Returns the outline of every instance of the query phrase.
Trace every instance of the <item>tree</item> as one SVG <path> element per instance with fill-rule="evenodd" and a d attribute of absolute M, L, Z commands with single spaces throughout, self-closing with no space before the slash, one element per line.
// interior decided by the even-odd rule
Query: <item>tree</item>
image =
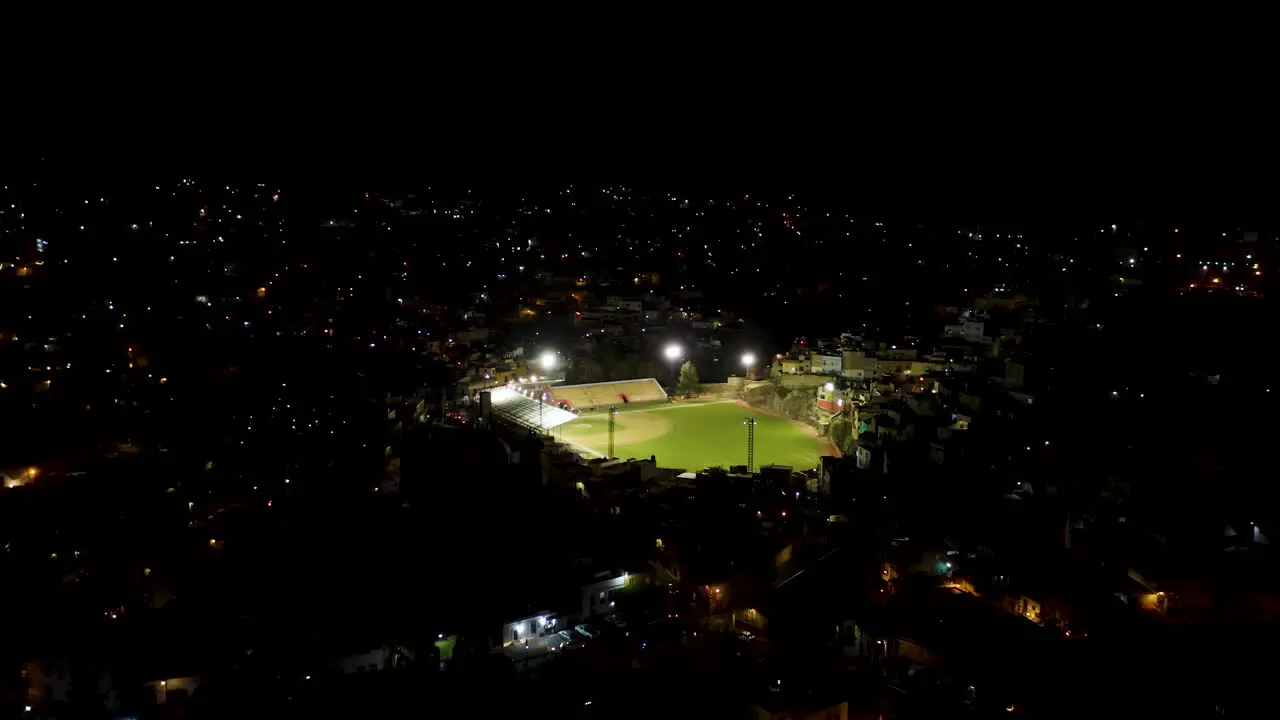
<path fill-rule="evenodd" d="M 692 361 L 686 361 L 681 367 L 677 387 L 677 392 L 682 395 L 696 395 L 700 387 L 700 383 L 697 371 Z"/>
<path fill-rule="evenodd" d="M 845 412 L 833 417 L 827 427 L 827 436 L 830 441 L 839 448 L 844 455 L 852 455 L 856 448 L 855 419 Z"/>
<path fill-rule="evenodd" d="M 826 437 L 835 444 L 839 445 L 840 441 L 849 433 L 849 421 L 847 417 L 841 413 L 832 417 L 828 423 L 826 429 Z"/>

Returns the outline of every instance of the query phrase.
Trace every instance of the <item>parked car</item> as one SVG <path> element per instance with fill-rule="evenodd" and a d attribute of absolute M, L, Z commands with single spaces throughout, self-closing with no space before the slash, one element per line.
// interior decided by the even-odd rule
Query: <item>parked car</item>
<path fill-rule="evenodd" d="M 560 630 L 557 634 L 563 641 L 571 643 L 575 641 L 576 639 L 575 635 L 569 630 Z"/>
<path fill-rule="evenodd" d="M 618 628 L 626 628 L 628 625 L 626 619 L 618 615 L 609 615 L 604 618 L 606 622 L 607 622 Z"/>
<path fill-rule="evenodd" d="M 589 625 L 585 624 L 580 624 L 574 627 L 576 631 L 587 638 L 592 638 L 596 637 L 597 631 Z"/>

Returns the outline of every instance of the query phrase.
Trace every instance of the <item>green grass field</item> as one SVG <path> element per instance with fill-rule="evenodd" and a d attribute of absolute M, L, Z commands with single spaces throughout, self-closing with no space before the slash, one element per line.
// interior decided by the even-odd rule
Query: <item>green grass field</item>
<path fill-rule="evenodd" d="M 816 435 L 814 431 L 780 418 L 755 412 L 731 402 L 681 403 L 620 410 L 616 418 L 615 456 L 621 458 L 646 458 L 654 454 L 660 467 L 676 467 L 694 471 L 713 466 L 743 465 L 747 460 L 747 428 L 742 421 L 749 416 L 756 416 L 755 445 L 755 462 L 757 467 L 768 464 L 788 465 L 797 471 L 817 466 L 826 446 Z M 607 414 L 603 412 L 588 413 L 556 429 L 557 436 L 600 454 L 607 453 Z"/>

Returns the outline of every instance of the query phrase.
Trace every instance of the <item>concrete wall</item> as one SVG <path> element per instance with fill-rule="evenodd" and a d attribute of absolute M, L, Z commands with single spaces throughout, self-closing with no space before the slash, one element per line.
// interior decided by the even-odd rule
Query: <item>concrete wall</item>
<path fill-rule="evenodd" d="M 699 385 L 699 394 L 703 396 L 711 396 L 724 397 L 733 395 L 735 391 L 732 383 L 704 383 Z M 738 389 L 741 388 L 742 383 L 738 382 Z"/>
<path fill-rule="evenodd" d="M 831 380 L 829 377 L 817 375 L 782 375 L 779 379 L 782 387 L 791 388 L 815 388 L 823 385 Z"/>

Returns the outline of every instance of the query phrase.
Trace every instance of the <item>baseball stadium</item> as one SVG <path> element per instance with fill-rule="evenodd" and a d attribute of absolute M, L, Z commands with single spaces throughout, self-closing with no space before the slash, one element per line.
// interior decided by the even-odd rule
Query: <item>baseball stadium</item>
<path fill-rule="evenodd" d="M 735 400 L 671 400 L 655 379 L 645 379 L 564 386 L 549 386 L 535 390 L 503 388 L 492 392 L 493 411 L 536 429 L 541 428 L 587 457 L 607 457 L 609 444 L 608 429 L 610 408 L 615 408 L 613 456 L 621 459 L 654 457 L 660 467 L 690 470 L 747 464 L 748 418 L 754 418 L 754 466 L 771 464 L 786 465 L 798 471 L 817 466 L 821 455 L 832 453 L 829 444 L 811 428 L 800 423 L 763 413 Z"/>

